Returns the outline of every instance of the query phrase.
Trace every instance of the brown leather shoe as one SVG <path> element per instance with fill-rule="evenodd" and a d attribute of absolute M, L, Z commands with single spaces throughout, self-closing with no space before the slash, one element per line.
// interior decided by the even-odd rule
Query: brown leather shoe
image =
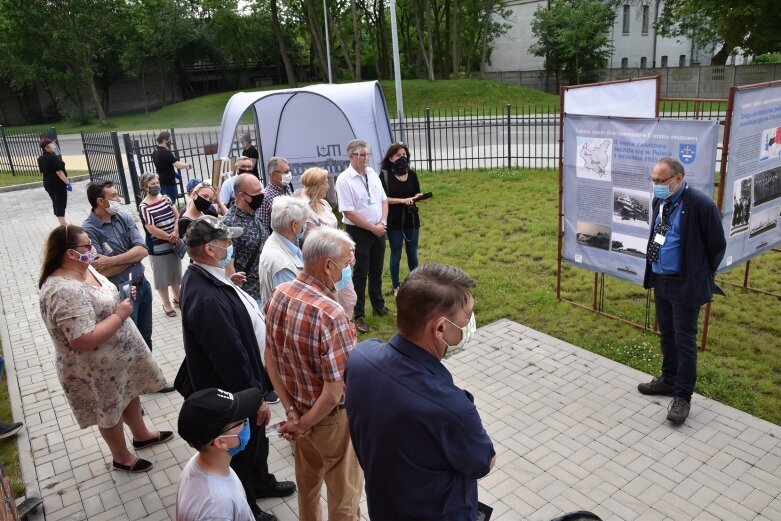
<path fill-rule="evenodd" d="M 387 316 L 391 314 L 391 311 L 385 306 L 381 307 L 383 308 L 373 310 L 374 315 L 379 316 Z"/>
<path fill-rule="evenodd" d="M 356 317 L 354 323 L 357 331 L 361 332 L 362 333 L 366 333 L 369 331 L 369 327 L 364 318 L 365 317 Z"/>

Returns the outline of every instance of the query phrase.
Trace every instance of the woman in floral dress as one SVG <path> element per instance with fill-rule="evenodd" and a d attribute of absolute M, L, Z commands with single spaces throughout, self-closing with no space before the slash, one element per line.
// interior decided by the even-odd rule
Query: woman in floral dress
<path fill-rule="evenodd" d="M 139 449 L 170 440 L 174 434 L 169 431 L 151 432 L 144 423 L 139 395 L 157 391 L 165 385 L 165 379 L 134 323 L 128 319 L 133 309 L 129 297 L 121 301 L 116 286 L 89 266 L 97 255 L 87 234 L 79 226 L 65 225 L 54 229 L 47 239 L 39 284 L 39 299 L 41 314 L 55 346 L 55 363 L 59 380 L 80 429 L 97 425 L 112 454 L 114 469 L 143 473 L 151 468 L 153 463 L 131 454 L 125 442 L 123 423 L 127 424 L 132 434 L 134 448 Z"/>

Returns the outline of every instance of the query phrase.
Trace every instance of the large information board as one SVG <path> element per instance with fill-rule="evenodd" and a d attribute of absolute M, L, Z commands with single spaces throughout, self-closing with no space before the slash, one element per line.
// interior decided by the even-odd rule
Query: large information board
<path fill-rule="evenodd" d="M 645 117 L 652 118 L 656 116 L 658 77 L 652 77 L 621 81 L 582 85 L 563 88 L 564 95 L 563 106 L 567 114 L 632 117 Z"/>
<path fill-rule="evenodd" d="M 682 161 L 686 170 L 686 183 L 711 197 L 713 193 L 718 127 L 715 121 L 640 119 L 570 115 L 564 117 L 563 184 L 563 215 L 564 237 L 563 259 L 571 264 L 640 284 L 643 279 L 652 208 L 652 184 L 648 178 L 657 159 L 668 156 Z"/>
<path fill-rule="evenodd" d="M 725 271 L 734 265 L 765 252 L 781 244 L 781 226 L 778 221 L 781 214 L 781 84 L 760 87 L 740 89 L 736 91 L 732 110 L 730 143 L 722 212 L 727 248 L 719 271 Z"/>

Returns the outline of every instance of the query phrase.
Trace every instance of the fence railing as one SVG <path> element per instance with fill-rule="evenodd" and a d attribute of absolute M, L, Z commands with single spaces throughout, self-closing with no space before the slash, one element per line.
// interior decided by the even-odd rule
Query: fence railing
<path fill-rule="evenodd" d="M 40 170 L 36 159 L 41 155 L 40 141 L 44 138 L 49 138 L 59 145 L 56 131 L 54 127 L 35 126 L 25 127 L 5 127 L 0 124 L 0 173 L 15 176 L 41 176 Z"/>

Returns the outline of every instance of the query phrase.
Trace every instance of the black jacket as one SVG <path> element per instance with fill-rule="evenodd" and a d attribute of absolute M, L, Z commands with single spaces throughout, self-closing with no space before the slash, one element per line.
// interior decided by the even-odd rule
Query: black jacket
<path fill-rule="evenodd" d="M 726 241 L 720 215 L 713 201 L 703 193 L 687 185 L 682 196 L 682 207 L 680 216 L 681 246 L 681 294 L 686 304 L 692 307 L 699 307 L 711 300 L 716 288 L 714 276 L 726 250 Z M 651 263 L 647 261 L 644 279 L 644 288 L 648 289 L 654 286 L 655 275 L 652 270 Z M 650 241 L 659 211 L 661 200 L 653 198 L 653 219 L 649 237 Z"/>
<path fill-rule="evenodd" d="M 180 300 L 186 361 L 191 383 L 195 391 L 212 387 L 234 392 L 256 387 L 265 393 L 259 345 L 248 313 L 244 304 L 233 288 L 219 280 L 197 265 L 191 264 L 187 269 L 182 280 Z"/>

